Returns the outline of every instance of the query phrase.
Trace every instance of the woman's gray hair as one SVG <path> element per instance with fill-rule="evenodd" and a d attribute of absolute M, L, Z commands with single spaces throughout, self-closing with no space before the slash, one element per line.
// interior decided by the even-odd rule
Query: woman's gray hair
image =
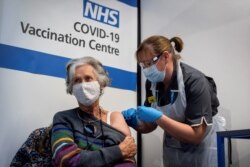
<path fill-rule="evenodd" d="M 78 58 L 70 60 L 67 64 L 66 66 L 67 74 L 66 78 L 66 82 L 67 90 L 66 88 L 67 93 L 72 94 L 73 80 L 75 73 L 76 66 L 77 67 L 86 64 L 87 64 L 91 65 L 94 69 L 97 75 L 100 86 L 104 88 L 110 84 L 110 80 L 108 74 L 105 70 L 101 62 L 92 57 L 88 57 L 88 56 L 86 57 Z"/>

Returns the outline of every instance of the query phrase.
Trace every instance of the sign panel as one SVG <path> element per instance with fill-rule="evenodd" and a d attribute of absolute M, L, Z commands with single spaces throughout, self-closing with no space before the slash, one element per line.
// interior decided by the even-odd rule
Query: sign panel
<path fill-rule="evenodd" d="M 122 0 L 118 1 L 112 0 L 55 0 L 51 1 L 47 0 L 43 1 L 35 0 L 0 0 L 0 75 L 1 79 L 0 90 L 0 108 L 1 112 L 0 123 L 0 130 L 2 134 L 0 141 L 0 145 L 5 153 L 0 156 L 0 166 L 8 166 L 17 150 L 26 139 L 31 132 L 37 128 L 49 125 L 52 121 L 53 116 L 56 112 L 78 106 L 74 97 L 66 94 L 65 79 L 65 65 L 70 59 L 86 56 L 91 56 L 96 58 L 102 62 L 108 72 L 112 82 L 110 86 L 106 88 L 104 95 L 101 98 L 101 103 L 104 109 L 112 111 L 120 111 L 124 109 L 136 106 L 136 61 L 134 55 L 137 45 L 137 0 Z"/>

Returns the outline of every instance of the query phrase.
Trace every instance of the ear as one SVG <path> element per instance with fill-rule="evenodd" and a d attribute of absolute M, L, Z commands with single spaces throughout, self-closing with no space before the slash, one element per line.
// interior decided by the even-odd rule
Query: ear
<path fill-rule="evenodd" d="M 167 51 L 163 52 L 163 54 L 164 58 L 168 60 L 170 57 L 170 53 Z"/>
<path fill-rule="evenodd" d="M 164 58 L 165 63 L 169 62 L 170 58 L 170 53 L 166 51 L 162 53 L 164 54 L 162 55 Z"/>

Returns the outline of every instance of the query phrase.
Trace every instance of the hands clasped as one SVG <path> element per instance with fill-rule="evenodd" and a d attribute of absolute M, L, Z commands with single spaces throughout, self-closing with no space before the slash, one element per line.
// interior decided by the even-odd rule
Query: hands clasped
<path fill-rule="evenodd" d="M 129 136 L 125 136 L 127 137 L 119 144 L 119 147 L 121 151 L 124 158 L 125 159 L 129 158 L 134 157 L 137 152 L 137 148 L 133 137 Z"/>

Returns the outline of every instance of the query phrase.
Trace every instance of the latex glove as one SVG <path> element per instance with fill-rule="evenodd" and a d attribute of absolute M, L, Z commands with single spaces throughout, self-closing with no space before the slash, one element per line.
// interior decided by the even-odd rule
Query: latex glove
<path fill-rule="evenodd" d="M 138 126 L 139 122 L 136 109 L 132 108 L 122 111 L 122 114 L 126 122 L 130 127 L 134 128 L 134 129 Z"/>
<path fill-rule="evenodd" d="M 145 122 L 154 122 L 160 118 L 163 114 L 162 112 L 158 110 L 151 107 L 141 106 L 140 105 L 137 109 L 137 111 L 138 119 Z"/>

